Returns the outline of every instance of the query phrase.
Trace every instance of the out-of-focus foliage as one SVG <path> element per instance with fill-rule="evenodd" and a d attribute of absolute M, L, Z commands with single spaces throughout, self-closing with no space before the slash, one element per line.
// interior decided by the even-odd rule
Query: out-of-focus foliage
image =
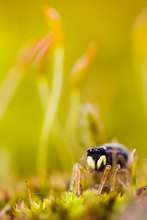
<path fill-rule="evenodd" d="M 1 28 L 0 33 L 0 46 L 1 50 L 0 57 L 1 62 L 0 71 L 0 82 L 2 86 L 11 67 L 17 67 L 19 85 L 7 108 L 0 121 L 0 166 L 2 167 L 0 175 L 4 181 L 12 178 L 15 172 L 20 175 L 36 174 L 36 164 L 40 164 L 38 170 L 43 173 L 47 166 L 52 171 L 61 169 L 69 171 L 76 160 L 78 160 L 88 145 L 106 141 L 110 141 L 114 138 L 123 143 L 131 149 L 136 148 L 140 157 L 147 157 L 146 143 L 147 121 L 146 113 L 147 99 L 146 83 L 147 61 L 147 47 L 146 43 L 147 31 L 147 4 L 145 0 L 137 2 L 131 1 L 126 1 L 121 3 L 117 1 L 77 1 L 48 1 L 47 4 L 53 6 L 58 12 L 61 18 L 63 27 L 59 28 L 58 15 L 54 14 L 43 13 L 46 1 L 41 0 L 37 1 L 15 1 L 0 1 L 0 12 L 1 16 L 0 23 Z M 17 64 L 19 57 L 17 60 L 18 51 L 26 45 L 35 45 L 49 33 L 55 32 L 58 40 L 63 43 L 53 45 L 52 51 L 48 50 L 41 62 L 39 56 L 31 63 L 23 80 L 20 80 L 23 74 L 20 70 L 20 65 Z M 81 62 L 77 63 L 79 56 L 83 58 L 89 43 L 94 41 L 97 45 L 97 50 L 90 65 L 86 68 L 86 72 L 81 74 L 80 84 L 75 86 L 71 81 L 71 73 L 81 71 L 80 66 Z M 52 84 L 53 80 L 54 65 L 61 67 L 64 62 L 62 84 L 61 92 L 58 84 L 53 92 Z M 58 49 L 61 46 L 64 52 L 64 60 L 61 65 L 55 62 L 55 56 L 61 54 Z M 51 106 L 54 106 L 53 115 L 49 114 L 51 119 L 49 119 L 50 125 L 45 118 L 47 105 L 51 111 Z M 45 148 L 42 147 L 41 131 L 45 122 L 44 131 L 47 133 L 44 144 Z M 10 78 L 7 89 L 11 96 L 12 85 L 18 83 Z M 58 101 L 48 106 L 50 91 L 54 94 L 53 99 Z M 95 119 L 97 127 L 88 123 Z M 90 133 L 93 128 L 96 138 Z M 37 159 L 41 151 L 42 159 Z M 61 34 L 62 31 L 65 33 L 62 39 Z M 43 53 L 47 51 L 45 47 Z M 49 131 L 45 128 L 50 127 Z M 54 92 L 57 89 L 59 93 Z M 57 93 L 59 96 L 55 97 Z"/>

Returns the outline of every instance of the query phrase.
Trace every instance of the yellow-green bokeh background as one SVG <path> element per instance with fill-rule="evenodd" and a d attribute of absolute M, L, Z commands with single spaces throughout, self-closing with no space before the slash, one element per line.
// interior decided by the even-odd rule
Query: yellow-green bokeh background
<path fill-rule="evenodd" d="M 106 140 L 109 141 L 113 138 L 117 139 L 128 146 L 132 149 L 136 147 L 140 157 L 147 157 L 147 123 L 146 92 L 144 82 L 147 76 L 143 75 L 142 70 L 147 61 L 146 56 L 147 52 L 147 13 L 145 10 L 143 18 L 138 17 L 147 6 L 146 0 L 135 1 L 131 0 L 119 1 L 114 0 L 110 1 L 106 0 L 101 1 L 95 0 L 65 0 L 39 1 L 31 0 L 22 1 L 14 0 L 0 0 L 0 7 L 0 82 L 2 83 L 8 71 L 13 64 L 17 55 L 18 50 L 24 45 L 32 40 L 43 36 L 49 30 L 49 26 L 45 18 L 43 11 L 44 5 L 51 5 L 60 13 L 63 22 L 65 34 L 65 83 L 60 108 L 58 114 L 61 122 L 63 125 L 68 106 L 66 100 L 69 87 L 67 82 L 71 68 L 75 62 L 87 48 L 90 41 L 95 40 L 97 44 L 97 52 L 93 62 L 81 86 L 81 102 L 92 102 L 99 110 L 105 129 Z M 35 174 L 35 167 L 38 144 L 43 114 L 35 83 L 35 78 L 33 74 L 29 74 L 21 84 L 18 89 L 5 115 L 0 123 L 0 164 L 2 171 L 0 173 L 5 176 L 5 173 L 10 176 L 14 170 L 19 174 L 27 175 L 31 173 Z M 136 19 L 140 20 L 138 25 Z M 147 75 L 147 68 L 145 70 Z"/>

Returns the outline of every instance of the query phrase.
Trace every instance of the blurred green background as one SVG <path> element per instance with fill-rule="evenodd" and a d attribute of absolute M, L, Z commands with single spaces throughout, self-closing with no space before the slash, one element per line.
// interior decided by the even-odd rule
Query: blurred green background
<path fill-rule="evenodd" d="M 0 41 L 0 83 L 2 84 L 7 73 L 15 61 L 20 48 L 30 41 L 41 37 L 49 31 L 49 26 L 45 18 L 43 10 L 45 5 L 50 5 L 56 9 L 61 16 L 64 28 L 65 38 L 64 48 L 65 52 L 64 81 L 64 86 L 58 112 L 58 119 L 63 126 L 68 109 L 68 92 L 70 86 L 68 82 L 70 72 L 72 67 L 75 62 L 86 50 L 89 43 L 94 40 L 97 44 L 97 50 L 96 55 L 80 87 L 81 99 L 81 103 L 89 102 L 93 104 L 99 112 L 101 120 L 103 123 L 106 140 L 108 142 L 115 138 L 120 142 L 126 145 L 131 149 L 136 148 L 140 157 L 147 157 L 147 91 L 146 87 L 147 77 L 147 0 L 133 1 L 118 1 L 114 0 L 110 1 L 68 0 L 37 1 L 33 0 L 20 1 L 16 0 L 11 1 L 5 0 L 0 0 Z M 43 118 L 43 113 L 40 101 L 37 92 L 35 81 L 35 76 L 30 72 L 21 83 L 6 112 L 0 123 L 0 176 L 9 179 L 14 175 L 25 176 L 32 174 L 36 175 L 36 160 L 41 127 Z M 51 170 L 59 169 L 58 160 L 54 154 L 52 162 L 49 158 L 48 164 L 52 164 Z M 54 151 L 54 144 L 50 144 L 49 155 Z M 81 155 L 80 154 L 76 157 L 77 161 Z"/>

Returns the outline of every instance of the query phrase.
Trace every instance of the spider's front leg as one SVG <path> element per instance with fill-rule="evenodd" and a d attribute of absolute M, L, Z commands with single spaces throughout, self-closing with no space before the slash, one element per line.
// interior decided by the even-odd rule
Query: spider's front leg
<path fill-rule="evenodd" d="M 111 187 L 111 191 L 112 193 L 115 189 L 115 187 L 117 179 L 117 175 L 121 167 L 119 164 L 117 164 L 114 169 L 113 177 Z"/>
<path fill-rule="evenodd" d="M 107 165 L 105 168 L 105 170 L 104 170 L 102 178 L 98 189 L 98 195 L 100 195 L 103 189 L 105 183 L 111 170 L 111 165 Z"/>
<path fill-rule="evenodd" d="M 88 173 L 91 171 L 87 169 L 85 167 L 79 163 L 76 163 L 73 168 L 71 179 L 69 188 L 69 192 L 72 192 L 74 187 L 74 183 L 75 183 L 76 189 L 76 195 L 79 196 L 80 196 L 82 192 L 81 181 L 81 173 Z"/>

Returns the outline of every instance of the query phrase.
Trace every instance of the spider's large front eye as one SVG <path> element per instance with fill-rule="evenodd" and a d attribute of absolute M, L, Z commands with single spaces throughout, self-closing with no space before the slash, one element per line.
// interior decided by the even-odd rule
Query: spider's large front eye
<path fill-rule="evenodd" d="M 88 166 L 94 170 L 95 170 L 95 162 L 91 156 L 88 156 L 87 158 L 87 162 Z"/>
<path fill-rule="evenodd" d="M 104 155 L 102 155 L 97 162 L 97 169 L 99 170 L 101 167 L 106 165 L 106 156 Z"/>

